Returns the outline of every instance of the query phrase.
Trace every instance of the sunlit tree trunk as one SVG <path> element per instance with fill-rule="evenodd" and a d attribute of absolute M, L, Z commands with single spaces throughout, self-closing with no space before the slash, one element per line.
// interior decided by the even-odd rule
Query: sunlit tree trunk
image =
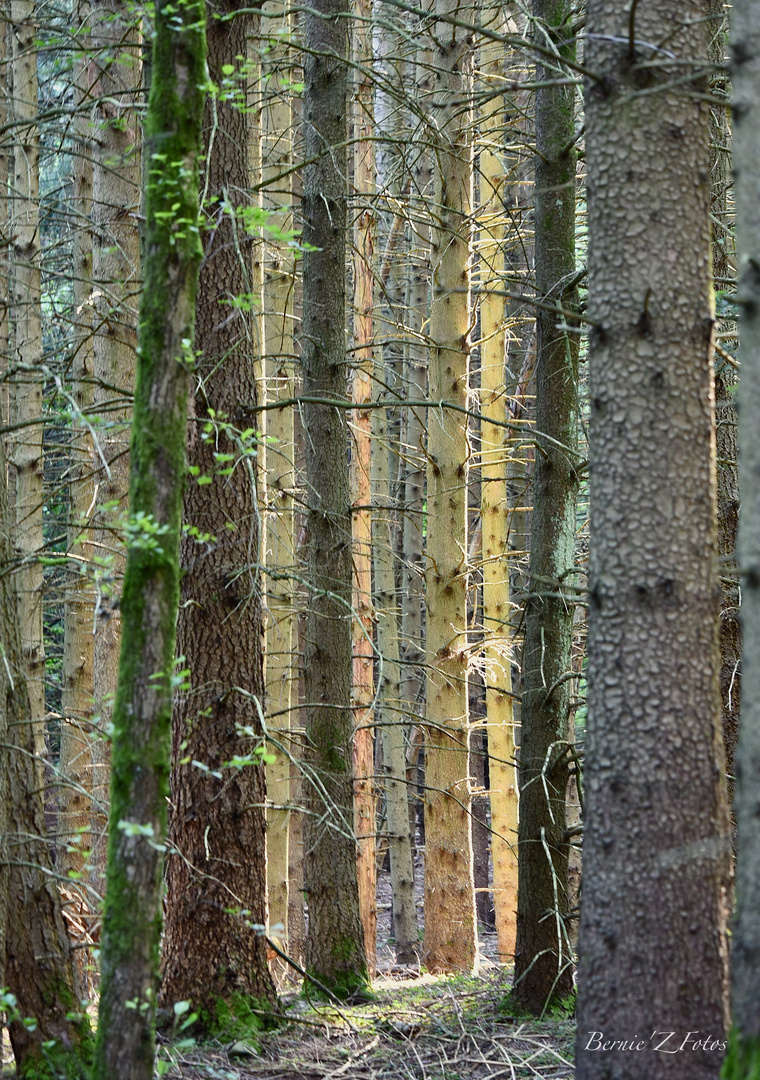
<path fill-rule="evenodd" d="M 266 766 L 267 804 L 267 889 L 269 926 L 288 950 L 290 791 L 290 732 L 293 709 L 297 701 L 298 679 L 294 661 L 297 642 L 294 575 L 296 571 L 294 522 L 295 455 L 293 407 L 266 411 L 263 427 L 270 442 L 266 451 L 266 574 L 264 582 L 267 613 L 265 654 L 267 727 L 279 744 L 268 746 L 273 759 Z M 263 10 L 263 40 L 270 43 L 263 62 L 266 81 L 263 121 L 264 209 L 271 213 L 266 226 L 286 234 L 293 229 L 292 182 L 288 172 L 293 162 L 293 107 L 288 83 L 292 80 L 291 17 L 277 0 L 269 0 Z M 294 397 L 294 300 L 295 264 L 292 251 L 283 240 L 265 234 L 263 331 L 266 396 L 268 405 Z M 286 972 L 276 960 L 272 970 L 282 977 Z"/>
<path fill-rule="evenodd" d="M 501 159 L 504 130 L 504 97 L 496 94 L 505 73 L 501 45 L 491 42 L 482 48 L 481 68 L 484 88 L 488 95 L 481 114 L 480 178 L 481 366 L 481 503 L 484 649 L 489 764 L 494 905 L 499 957 L 505 963 L 514 955 L 517 896 L 517 840 L 518 800 L 512 701 L 509 572 L 508 568 L 509 528 L 506 477 L 509 432 L 502 426 L 507 416 L 505 389 L 505 300 L 502 294 L 505 267 L 504 246 L 506 230 L 504 203 L 505 174 Z"/>
<path fill-rule="evenodd" d="M 427 612 L 426 779 L 425 810 L 425 929 L 423 961 L 430 971 L 441 972 L 471 968 L 477 958 L 468 771 L 468 655 L 466 598 L 467 590 L 467 506 L 466 487 L 469 452 L 466 417 L 440 403 L 467 406 L 471 319 L 470 305 L 472 173 L 471 115 L 465 104 L 471 92 L 472 52 L 466 31 L 443 20 L 436 25 L 437 110 L 438 130 L 433 144 L 436 164 L 432 245 L 432 280 L 428 430 L 426 587 Z M 438 0 L 435 14 L 465 21 L 472 10 L 452 0 Z"/>
<path fill-rule="evenodd" d="M 617 1075 L 652 1080 L 652 1052 L 596 1052 L 589 1033 L 599 1031 L 610 1041 L 660 1031 L 703 1032 L 722 1040 L 728 1015 L 726 925 L 731 850 L 720 724 L 716 508 L 712 354 L 713 302 L 711 276 L 706 35 L 703 0 L 637 6 L 633 21 L 628 0 L 591 0 L 588 6 L 586 67 L 596 76 L 587 83 L 586 128 L 589 226 L 590 432 L 589 694 L 584 779 L 583 882 L 579 947 L 577 1077 L 585 1080 Z M 692 1080 L 718 1077 L 720 1058 L 715 1049 L 695 1047 L 668 1060 L 667 1075 Z M 751 849 L 757 847 L 756 790 L 748 807 Z M 757 926 L 757 899 L 740 879 L 738 892 L 751 905 L 750 924 Z M 755 7 L 737 40 L 746 48 L 755 35 Z M 666 41 L 668 53 L 653 67 L 650 43 Z M 748 189 L 755 219 L 758 211 L 753 178 Z M 757 1018 L 757 994 L 753 992 L 748 1007 Z M 743 114 L 753 117 L 754 95 Z"/>

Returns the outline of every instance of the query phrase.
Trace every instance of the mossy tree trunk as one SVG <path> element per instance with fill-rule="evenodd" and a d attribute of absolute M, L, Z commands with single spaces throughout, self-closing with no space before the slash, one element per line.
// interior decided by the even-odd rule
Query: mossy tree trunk
<path fill-rule="evenodd" d="M 275 997 L 262 930 L 266 922 L 265 769 L 256 751 L 263 737 L 260 715 L 264 696 L 262 587 L 259 566 L 260 523 L 256 481 L 257 363 L 259 354 L 248 300 L 260 303 L 260 281 L 253 257 L 259 218 L 247 219 L 251 114 L 241 110 L 231 92 L 209 102 L 204 115 L 205 198 L 204 260 L 197 293 L 195 346 L 199 365 L 187 447 L 191 474 L 185 498 L 184 516 L 189 528 L 182 540 L 182 602 L 178 625 L 178 653 L 189 672 L 189 687 L 177 697 L 173 729 L 170 837 L 178 853 L 169 860 L 166 928 L 163 948 L 161 1000 L 166 1007 L 187 999 L 200 1014 L 197 1032 L 216 1033 L 232 1022 L 248 1022 L 251 1007 L 273 1005 Z M 238 4 L 225 1 L 209 9 L 208 62 L 211 81 L 244 92 L 249 73 L 241 69 L 252 27 L 250 12 L 234 15 Z"/>
<path fill-rule="evenodd" d="M 727 1019 L 727 918 L 731 849 L 720 723 L 717 550 L 712 352 L 713 304 L 710 251 L 707 44 L 703 0 L 637 5 L 633 14 L 628 0 L 591 0 L 588 6 L 586 65 L 595 77 L 586 84 L 586 135 L 589 221 L 590 425 L 589 699 L 586 743 L 582 897 L 579 951 L 576 1075 L 582 1080 L 625 1074 L 627 1080 L 652 1080 L 654 1052 L 596 1051 L 588 1033 L 599 1030 L 607 1040 L 646 1039 L 662 1029 L 705 1033 L 722 1040 Z M 720 1070 L 717 1050 L 694 1048 L 669 1057 L 666 1073 L 676 1079 L 713 1080 Z M 653 66 L 651 44 L 667 39 L 668 52 Z M 755 851 L 757 791 L 748 810 Z M 739 886 L 753 906 L 750 918 L 757 927 L 757 897 Z M 752 38 L 755 10 L 738 41 Z M 757 1017 L 757 992 L 749 1005 Z M 758 214 L 754 185 L 751 213 Z"/>
<path fill-rule="evenodd" d="M 351 680 L 352 535 L 346 410 L 319 404 L 304 405 L 308 518 L 308 614 L 305 645 L 306 799 L 309 811 L 304 824 L 304 869 L 309 918 L 306 952 L 306 968 L 340 996 L 362 991 L 367 979 L 367 963 L 359 905 L 353 811 Z M 305 396 L 347 402 L 345 322 L 347 199 L 347 114 L 349 23 L 346 0 L 319 0 L 306 12 L 304 77 L 305 159 L 302 203 L 305 241 L 311 248 L 303 259 L 303 386 Z"/>
<path fill-rule="evenodd" d="M 734 132 L 733 154 L 739 270 L 741 380 L 739 386 L 739 476 L 742 507 L 739 529 L 739 566 L 741 574 L 743 653 L 742 720 L 736 756 L 735 814 L 737 823 L 736 908 L 733 927 L 731 972 L 733 1028 L 723 1075 L 727 1080 L 749 1080 L 760 1075 L 760 838 L 757 815 L 760 768 L 760 444 L 757 436 L 760 413 L 760 145 L 756 134 L 760 120 L 760 31 L 756 7 L 750 0 L 733 0 L 731 42 Z"/>
<path fill-rule="evenodd" d="M 466 421 L 459 411 L 447 409 L 445 403 L 467 407 L 471 319 L 470 295 L 473 169 L 470 97 L 472 90 L 472 48 L 469 36 L 446 17 L 467 21 L 473 10 L 453 0 L 439 0 L 434 11 L 441 19 L 435 26 L 436 105 L 437 127 L 433 143 L 435 182 L 432 240 L 432 294 L 429 333 L 431 341 L 430 355 L 428 429 L 426 583 L 427 639 L 425 846 L 425 928 L 422 960 L 433 973 L 473 968 L 476 957 L 476 930 L 470 818 L 467 607 L 467 477 L 470 452 Z"/>
<path fill-rule="evenodd" d="M 179 546 L 185 466 L 185 442 L 192 353 L 195 291 L 202 250 L 198 227 L 198 160 L 202 150 L 202 122 L 205 81 L 205 11 L 199 0 L 170 4 L 156 4 L 153 79 L 146 123 L 146 143 L 150 155 L 145 230 L 145 287 L 140 307 L 139 356 L 131 444 L 130 533 L 122 601 L 122 648 L 115 705 L 107 885 L 101 951 L 101 994 L 94 1077 L 98 1080 L 147 1080 L 154 1075 L 155 1020 L 170 750 L 176 616 L 179 600 Z"/>
<path fill-rule="evenodd" d="M 574 547 L 578 472 L 578 400 L 577 391 L 578 335 L 565 328 L 565 318 L 546 309 L 537 312 L 536 415 L 536 449 L 530 558 L 530 585 L 526 602 L 520 755 L 519 876 L 514 998 L 524 1007 L 539 1014 L 550 1000 L 566 996 L 572 990 L 572 960 L 566 928 L 568 846 L 565 835 L 565 803 L 568 778 L 568 755 Z M 575 209 L 576 155 L 573 148 L 575 87 L 557 84 L 536 91 L 535 249 L 536 287 L 543 301 L 573 311 L 578 301 L 572 282 L 575 270 Z M 556 62 L 538 65 L 537 78 L 551 80 L 564 72 L 562 60 L 573 60 L 575 51 L 570 24 L 574 7 L 563 0 L 535 0 L 533 10 L 542 44 L 548 40 L 556 51 Z"/>

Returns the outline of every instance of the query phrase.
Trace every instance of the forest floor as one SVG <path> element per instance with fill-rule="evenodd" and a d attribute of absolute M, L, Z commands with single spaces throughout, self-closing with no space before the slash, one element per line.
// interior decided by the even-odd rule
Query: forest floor
<path fill-rule="evenodd" d="M 423 974 L 395 965 L 391 933 L 390 888 L 387 872 L 378 875 L 378 975 L 372 986 L 377 999 L 367 1004 L 337 1008 L 304 998 L 298 987 L 280 997 L 282 1024 L 251 1042 L 245 1040 L 201 1046 L 162 1045 L 158 1066 L 169 1080 L 426 1080 L 571 1080 L 574 1074 L 573 1055 L 575 1020 L 558 1011 L 538 1021 L 510 1016 L 503 1009 L 511 981 L 511 969 L 497 962 L 496 933 L 480 930 L 478 974 L 447 976 Z M 419 920 L 422 924 L 422 874 L 418 859 L 416 886 Z"/>
<path fill-rule="evenodd" d="M 573 1055 L 575 1020 L 558 1009 L 540 1020 L 510 1016 L 503 1005 L 511 983 L 511 968 L 498 963 L 495 933 L 480 928 L 478 974 L 435 976 L 395 964 L 390 915 L 390 883 L 386 872 L 378 875 L 378 973 L 373 985 L 375 1000 L 361 1005 L 334 1007 L 302 995 L 300 986 L 289 985 L 280 993 L 278 1025 L 247 1039 L 221 1036 L 217 1042 L 198 1044 L 192 1038 L 160 1039 L 156 1076 L 174 1080 L 497 1080 L 571 1080 L 574 1074 Z M 15 1076 L 7 1034 L 3 1032 L 0 1077 Z M 419 924 L 423 923 L 421 867 L 416 867 Z M 192 1036 L 192 1027 L 182 1035 Z"/>
<path fill-rule="evenodd" d="M 489 1080 L 498 1078 L 546 1080 L 571 1080 L 574 1074 L 572 1059 L 575 1020 L 558 1015 L 531 1021 L 503 1014 L 502 1003 L 509 984 L 507 969 L 485 964 L 479 975 L 436 977 L 427 974 L 408 979 L 382 977 L 372 984 L 377 999 L 369 1004 L 338 1009 L 308 1001 L 295 994 L 282 998 L 283 1024 L 257 1040 L 259 1046 L 243 1041 L 212 1047 L 162 1047 L 160 1068 L 166 1078 L 189 1080 L 438 1080 Z"/>

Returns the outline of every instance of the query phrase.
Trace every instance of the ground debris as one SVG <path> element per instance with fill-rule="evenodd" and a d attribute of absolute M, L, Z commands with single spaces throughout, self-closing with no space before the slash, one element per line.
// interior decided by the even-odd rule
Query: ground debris
<path fill-rule="evenodd" d="M 574 1070 L 572 1059 L 574 1021 L 563 1016 L 537 1021 L 504 1017 L 499 1009 L 509 986 L 505 970 L 493 966 L 480 976 L 423 976 L 403 980 L 384 978 L 374 984 L 377 1000 L 362 1006 L 347 1006 L 339 1013 L 329 1006 L 299 999 L 282 1002 L 285 1021 L 262 1037 L 258 1056 L 242 1058 L 221 1047 L 185 1047 L 179 1055 L 164 1047 L 164 1076 L 172 1080 L 397 1080 L 559 1080 L 571 1080 Z"/>

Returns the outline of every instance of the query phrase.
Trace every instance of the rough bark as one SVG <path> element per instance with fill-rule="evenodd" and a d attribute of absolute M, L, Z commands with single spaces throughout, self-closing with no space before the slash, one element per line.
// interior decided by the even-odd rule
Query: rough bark
<path fill-rule="evenodd" d="M 307 816 L 304 823 L 304 873 L 309 916 L 306 950 L 306 968 L 336 993 L 344 996 L 363 991 L 367 977 L 367 963 L 359 907 L 352 800 L 353 794 L 351 690 L 352 664 L 351 633 L 352 564 L 351 555 L 351 510 L 345 410 L 310 403 L 304 407 L 308 528 L 307 579 L 309 592 L 305 650 Z M 347 165 L 348 12 L 344 0 L 319 0 L 305 16 L 304 106 L 306 162 L 302 203 L 305 241 L 315 249 L 305 252 L 303 270 L 303 389 L 306 397 L 346 401 L 345 292 Z"/>
<path fill-rule="evenodd" d="M 435 63 L 439 73 L 436 98 L 438 125 L 434 148 L 436 165 L 432 249 L 433 284 L 429 332 L 431 341 L 429 383 L 427 499 L 428 507 L 426 562 L 427 644 L 425 843 L 425 931 L 422 960 L 430 971 L 441 972 L 472 968 L 477 958 L 468 769 L 468 653 L 466 599 L 467 589 L 467 508 L 466 487 L 469 452 L 467 427 L 460 413 L 445 408 L 445 403 L 467 406 L 470 341 L 470 288 L 472 173 L 471 115 L 466 103 L 471 92 L 472 50 L 465 31 L 443 20 L 436 25 Z M 435 14 L 466 20 L 467 10 L 454 0 L 440 0 Z"/>
<path fill-rule="evenodd" d="M 565 800 L 567 792 L 571 650 L 574 549 L 578 454 L 577 334 L 566 329 L 566 318 L 546 309 L 537 311 L 536 400 L 536 445 L 528 595 L 526 600 L 519 780 L 520 784 L 519 875 L 514 997 L 521 1006 L 539 1014 L 551 1000 L 564 998 L 572 989 L 572 960 L 566 929 L 568 847 L 565 835 Z M 537 90 L 535 105 L 536 150 L 535 183 L 535 263 L 537 296 L 573 312 L 578 302 L 572 281 L 575 269 L 575 208 L 576 156 L 574 148 L 575 87 L 556 85 Z M 569 25 L 574 8 L 559 0 L 535 0 L 533 7 L 538 36 L 554 50 L 557 60 L 537 66 L 537 80 L 556 78 L 564 72 L 562 61 L 574 59 L 575 47 Z"/>
<path fill-rule="evenodd" d="M 585 805 L 576 1071 L 580 1080 L 614 1076 L 634 1080 L 658 1074 L 697 1080 L 718 1077 L 727 1015 L 726 926 L 730 844 L 720 723 L 715 458 L 712 386 L 712 295 L 710 259 L 708 121 L 704 9 L 701 0 L 635 7 L 621 0 L 591 0 L 588 19 L 586 135 L 589 202 L 590 438 L 589 702 L 585 765 Z M 655 1055 L 656 1033 L 662 1030 L 716 1040 L 712 1047 Z M 642 1037 L 643 1052 L 595 1051 L 592 1032 L 614 1041 Z M 652 66 L 652 45 L 667 38 L 667 53 Z"/>
<path fill-rule="evenodd" d="M 131 439 L 130 537 L 121 608 L 124 633 L 114 718 L 107 885 L 101 951 L 101 990 L 94 1080 L 149 1080 L 154 1074 L 155 1020 L 170 752 L 176 615 L 179 601 L 179 548 L 196 282 L 202 252 L 198 228 L 198 161 L 202 148 L 201 128 L 205 81 L 205 32 L 203 4 L 189 1 L 184 5 L 156 4 L 153 77 L 146 127 L 146 141 L 151 160 L 147 198 L 145 287 L 140 306 L 139 362 Z"/>
<path fill-rule="evenodd" d="M 253 294 L 252 242 L 257 220 L 246 230 L 249 136 L 247 115 L 229 96 L 208 102 L 204 117 L 205 176 L 202 181 L 207 221 L 196 308 L 197 381 L 188 439 L 189 480 L 183 509 L 187 528 L 181 545 L 182 583 L 177 650 L 190 684 L 177 698 L 173 723 L 170 837 L 176 853 L 167 866 L 168 900 L 162 963 L 161 1002 L 166 1006 L 188 999 L 200 1013 L 198 1032 L 214 1032 L 246 1020 L 252 1007 L 266 1007 L 274 1002 L 274 987 L 267 966 L 263 928 L 266 922 L 265 771 L 256 750 L 262 739 L 260 716 L 264 694 L 262 586 L 258 567 L 260 531 L 254 456 L 256 452 L 256 344 L 246 298 Z M 210 78 L 218 85 L 232 80 L 224 65 L 238 66 L 245 54 L 251 14 L 229 18 L 238 4 L 224 1 L 209 10 L 208 59 Z"/>
<path fill-rule="evenodd" d="M 264 416 L 264 431 L 272 441 L 266 451 L 266 514 L 265 581 L 267 616 L 265 659 L 267 727 L 280 745 L 270 745 L 266 773 L 267 801 L 267 891 L 269 926 L 288 951 L 288 924 L 289 881 L 288 874 L 291 791 L 290 762 L 292 711 L 297 700 L 295 586 L 292 578 L 296 568 L 294 503 L 295 475 L 294 415 L 292 406 L 267 412 Z M 264 61 L 266 84 L 263 119 L 264 209 L 270 211 L 269 227 L 286 234 L 293 228 L 292 181 L 287 174 L 293 162 L 293 108 L 288 83 L 292 77 L 290 51 L 291 17 L 278 0 L 268 0 L 263 9 L 264 31 L 270 42 Z M 294 328 L 293 299 L 295 268 L 292 250 L 273 233 L 265 237 L 264 272 L 264 361 L 267 403 L 292 399 L 294 389 Z M 277 960 L 272 969 L 281 980 L 288 973 Z"/>
<path fill-rule="evenodd" d="M 758 778 L 760 774 L 760 665 L 756 662 L 760 651 L 760 448 L 757 437 L 760 400 L 760 145 L 756 136 L 760 113 L 760 32 L 755 5 L 744 0 L 735 0 L 732 11 L 731 50 L 734 131 L 733 156 L 739 265 L 740 336 L 739 357 L 742 365 L 739 389 L 739 474 L 742 509 L 739 531 L 739 556 L 744 663 L 743 667 L 742 720 L 736 758 L 735 812 L 737 821 L 736 900 L 732 940 L 731 973 L 732 1027 L 729 1051 L 723 1075 L 729 1080 L 750 1080 L 760 1074 L 760 833 L 758 829 Z"/>

